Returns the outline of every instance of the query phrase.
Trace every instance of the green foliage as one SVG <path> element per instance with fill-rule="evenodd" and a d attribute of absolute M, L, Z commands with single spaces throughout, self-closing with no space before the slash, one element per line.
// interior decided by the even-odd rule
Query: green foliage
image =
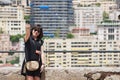
<path fill-rule="evenodd" d="M 21 37 L 22 39 L 24 35 L 16 34 L 18 35 L 11 35 L 10 37 L 10 41 L 15 42 L 19 42 L 19 40 Z"/>
<path fill-rule="evenodd" d="M 98 7 L 100 7 L 102 5 L 99 3 L 94 4 Z"/>
<path fill-rule="evenodd" d="M 1 61 L 0 59 L 0 63 L 3 63 L 2 59 Z"/>
<path fill-rule="evenodd" d="M 54 37 L 58 37 L 56 38 L 60 37 L 60 30 L 57 30 L 54 35 L 56 36 Z"/>
<path fill-rule="evenodd" d="M 76 26 L 76 24 L 71 24 L 71 26 Z"/>
<path fill-rule="evenodd" d="M 92 32 L 94 33 L 90 33 L 90 35 L 97 35 L 97 32 Z"/>
<path fill-rule="evenodd" d="M 109 14 L 104 11 L 103 14 L 103 21 L 109 19 Z"/>
<path fill-rule="evenodd" d="M 42 39 L 42 40 L 51 38 L 48 36 L 44 36 Z"/>
<path fill-rule="evenodd" d="M 30 16 L 24 16 L 25 21 L 26 20 L 30 20 Z"/>
<path fill-rule="evenodd" d="M 3 32 L 2 28 L 0 28 L 0 34 L 4 33 Z"/>
<path fill-rule="evenodd" d="M 30 16 L 24 16 L 24 18 L 26 21 L 26 23 L 29 23 L 30 21 Z"/>
<path fill-rule="evenodd" d="M 19 57 L 16 57 L 15 60 L 10 61 L 9 63 L 14 64 L 19 63 Z"/>
<path fill-rule="evenodd" d="M 9 55 L 14 55 L 14 51 L 13 53 L 11 49 L 9 53 L 7 54 Z"/>
<path fill-rule="evenodd" d="M 77 6 L 78 7 L 83 7 L 83 5 L 79 3 Z"/>
<path fill-rule="evenodd" d="M 67 38 L 71 38 L 69 39 L 74 38 L 74 35 L 70 33 L 68 33 L 67 36 Z"/>

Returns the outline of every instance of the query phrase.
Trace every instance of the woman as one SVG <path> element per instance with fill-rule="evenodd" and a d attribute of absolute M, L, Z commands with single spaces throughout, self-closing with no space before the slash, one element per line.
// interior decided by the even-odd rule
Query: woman
<path fill-rule="evenodd" d="M 26 80 L 40 80 L 41 73 L 43 70 L 45 65 L 44 58 L 43 49 L 43 45 L 42 47 L 43 41 L 41 39 L 43 36 L 43 32 L 41 27 L 39 26 L 41 25 L 32 27 L 31 31 L 30 29 L 30 25 L 28 24 L 26 24 L 26 34 L 24 38 L 25 44 L 25 61 L 24 60 L 23 67 L 25 64 L 25 62 L 29 61 L 34 60 L 39 61 L 40 64 L 39 69 L 38 69 L 34 71 L 30 71 L 26 69 L 26 74 L 25 72 Z"/>

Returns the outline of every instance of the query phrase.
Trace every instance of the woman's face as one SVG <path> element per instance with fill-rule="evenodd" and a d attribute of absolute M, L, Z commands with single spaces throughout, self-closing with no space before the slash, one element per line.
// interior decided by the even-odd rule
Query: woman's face
<path fill-rule="evenodd" d="M 32 30 L 32 34 L 34 37 L 38 37 L 40 33 L 40 31 L 36 29 L 34 29 Z"/>

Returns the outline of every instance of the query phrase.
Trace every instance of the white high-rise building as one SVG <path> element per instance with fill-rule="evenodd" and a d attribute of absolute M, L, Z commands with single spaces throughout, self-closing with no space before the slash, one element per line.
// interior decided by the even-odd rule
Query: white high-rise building
<path fill-rule="evenodd" d="M 96 31 L 97 27 L 96 29 L 96 24 L 100 22 L 101 20 L 102 22 L 102 14 L 103 12 L 101 8 L 96 6 L 93 6 L 89 7 L 78 7 L 74 8 L 74 18 L 76 26 L 76 27 L 81 28 L 86 28 L 90 29 L 90 32 L 92 32 Z"/>
<path fill-rule="evenodd" d="M 102 22 L 99 24 L 98 25 L 98 39 L 101 40 L 120 40 L 120 21 L 116 21 L 112 20 L 108 22 Z"/>
<path fill-rule="evenodd" d="M 24 14 L 23 7 L 19 6 L 14 7 L 12 6 L 0 6 L 0 28 L 4 33 L 12 35 L 20 34 L 24 34 L 25 32 L 25 25 Z"/>

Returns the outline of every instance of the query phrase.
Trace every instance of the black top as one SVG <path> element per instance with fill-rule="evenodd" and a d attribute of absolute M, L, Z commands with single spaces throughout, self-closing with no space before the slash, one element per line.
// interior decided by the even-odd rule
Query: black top
<path fill-rule="evenodd" d="M 36 50 L 41 50 L 41 46 L 43 45 L 43 41 L 42 40 L 38 41 L 39 40 L 34 40 L 34 39 L 31 35 L 30 37 L 27 41 L 26 43 L 25 41 L 25 59 L 22 66 L 21 73 L 22 75 L 26 76 L 27 75 L 32 76 L 36 76 L 40 77 L 41 75 L 40 70 L 41 64 L 42 66 L 41 55 L 35 53 Z M 34 71 L 30 71 L 26 69 L 26 72 L 24 73 L 25 62 L 28 61 L 32 61 L 30 60 L 34 60 L 38 61 L 39 59 L 39 64 L 40 64 L 38 69 Z"/>
<path fill-rule="evenodd" d="M 41 52 L 41 46 L 43 45 L 43 41 L 42 40 L 38 41 L 39 40 L 34 40 L 34 39 L 31 35 L 30 37 L 27 41 L 26 43 L 25 41 L 25 52 L 26 60 L 28 61 L 35 60 L 39 60 L 40 55 L 35 53 L 36 50 L 40 50 Z"/>

